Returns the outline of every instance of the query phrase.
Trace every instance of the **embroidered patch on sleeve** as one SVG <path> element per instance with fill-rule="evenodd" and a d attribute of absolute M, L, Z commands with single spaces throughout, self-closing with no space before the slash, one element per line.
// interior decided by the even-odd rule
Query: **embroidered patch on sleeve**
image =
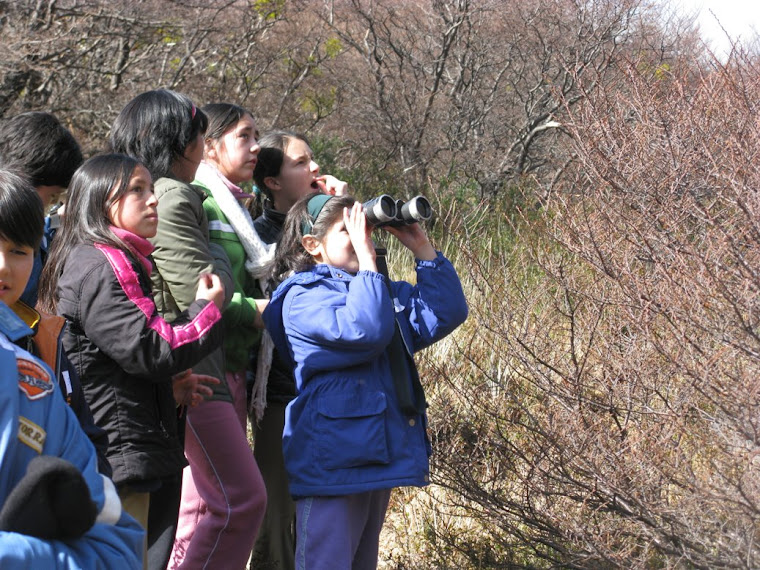
<path fill-rule="evenodd" d="M 17 356 L 17 365 L 19 377 L 19 389 L 31 400 L 36 400 L 44 397 L 53 392 L 54 385 L 51 376 L 46 369 L 39 364 L 31 360 Z"/>
<path fill-rule="evenodd" d="M 35 450 L 40 455 L 42 452 L 46 437 L 46 431 L 40 426 L 28 419 L 22 416 L 19 416 L 19 427 L 18 438 L 21 442 Z"/>

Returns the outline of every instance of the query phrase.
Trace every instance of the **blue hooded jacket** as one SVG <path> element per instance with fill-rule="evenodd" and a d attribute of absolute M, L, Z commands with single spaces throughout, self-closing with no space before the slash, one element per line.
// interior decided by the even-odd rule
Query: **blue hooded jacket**
<path fill-rule="evenodd" d="M 450 333 L 466 319 L 467 307 L 460 281 L 451 263 L 439 253 L 434 261 L 417 261 L 417 286 L 402 282 L 391 282 L 392 300 L 386 278 L 377 272 L 361 271 L 354 275 L 328 265 L 319 265 L 290 277 L 278 287 L 262 316 L 280 355 L 293 364 L 298 396 L 287 407 L 282 446 L 293 497 L 344 495 L 399 486 L 423 486 L 429 482 L 429 445 L 424 414 L 406 414 L 401 410 L 395 391 L 388 348 L 394 333 L 394 316 L 398 322 L 405 346 L 411 353 L 424 348 Z"/>
<path fill-rule="evenodd" d="M 71 409 L 64 403 L 53 375 L 45 364 L 9 341 L 31 334 L 31 330 L 6 306 L 0 302 L 0 507 L 23 478 L 32 459 L 41 455 L 49 455 L 67 460 L 80 471 L 88 487 L 98 513 L 96 522 L 84 535 L 75 540 L 45 540 L 11 531 L 0 531 L 0 566 L 3 570 L 50 569 L 70 570 L 89 569 L 137 569 L 142 567 L 142 547 L 145 531 L 123 510 L 112 481 L 98 473 L 95 449 L 80 427 Z"/>

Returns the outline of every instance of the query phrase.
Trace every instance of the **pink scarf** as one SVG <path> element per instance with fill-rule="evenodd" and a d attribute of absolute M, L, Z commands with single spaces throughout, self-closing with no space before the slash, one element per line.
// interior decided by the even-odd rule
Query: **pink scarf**
<path fill-rule="evenodd" d="M 125 243 L 145 268 L 148 274 L 152 273 L 153 266 L 148 257 L 154 250 L 154 246 L 146 239 L 126 230 L 114 226 L 110 226 L 111 231 L 120 239 Z"/>

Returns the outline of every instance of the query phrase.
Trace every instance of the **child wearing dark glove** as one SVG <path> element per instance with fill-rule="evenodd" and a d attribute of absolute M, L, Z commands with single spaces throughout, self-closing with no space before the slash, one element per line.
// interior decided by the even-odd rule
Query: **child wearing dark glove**
<path fill-rule="evenodd" d="M 97 515 L 97 508 L 91 498 L 89 489 L 82 475 L 76 467 L 66 460 L 51 456 L 41 456 L 34 459 L 29 463 L 26 474 L 18 483 L 9 495 L 0 511 L 0 531 L 14 532 L 47 540 L 73 540 L 79 538 L 87 532 L 95 522 Z"/>

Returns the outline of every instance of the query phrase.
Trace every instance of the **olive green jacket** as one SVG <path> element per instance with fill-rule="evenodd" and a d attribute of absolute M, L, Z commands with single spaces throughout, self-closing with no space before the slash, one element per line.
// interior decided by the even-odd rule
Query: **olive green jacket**
<path fill-rule="evenodd" d="M 155 183 L 155 194 L 158 200 L 158 212 L 159 222 L 156 236 L 150 240 L 155 247 L 152 256 L 155 266 L 151 276 L 154 297 L 159 313 L 167 320 L 172 321 L 195 300 L 200 274 L 213 272 L 219 276 L 225 288 L 225 307 L 229 304 L 235 288 L 229 261 L 223 248 L 209 241 L 208 219 L 203 208 L 204 193 L 201 189 L 171 178 L 160 178 Z M 232 401 L 225 379 L 224 350 L 219 348 L 195 366 L 193 372 L 212 376 L 220 380 L 220 384 L 211 386 L 215 394 L 211 399 Z"/>

